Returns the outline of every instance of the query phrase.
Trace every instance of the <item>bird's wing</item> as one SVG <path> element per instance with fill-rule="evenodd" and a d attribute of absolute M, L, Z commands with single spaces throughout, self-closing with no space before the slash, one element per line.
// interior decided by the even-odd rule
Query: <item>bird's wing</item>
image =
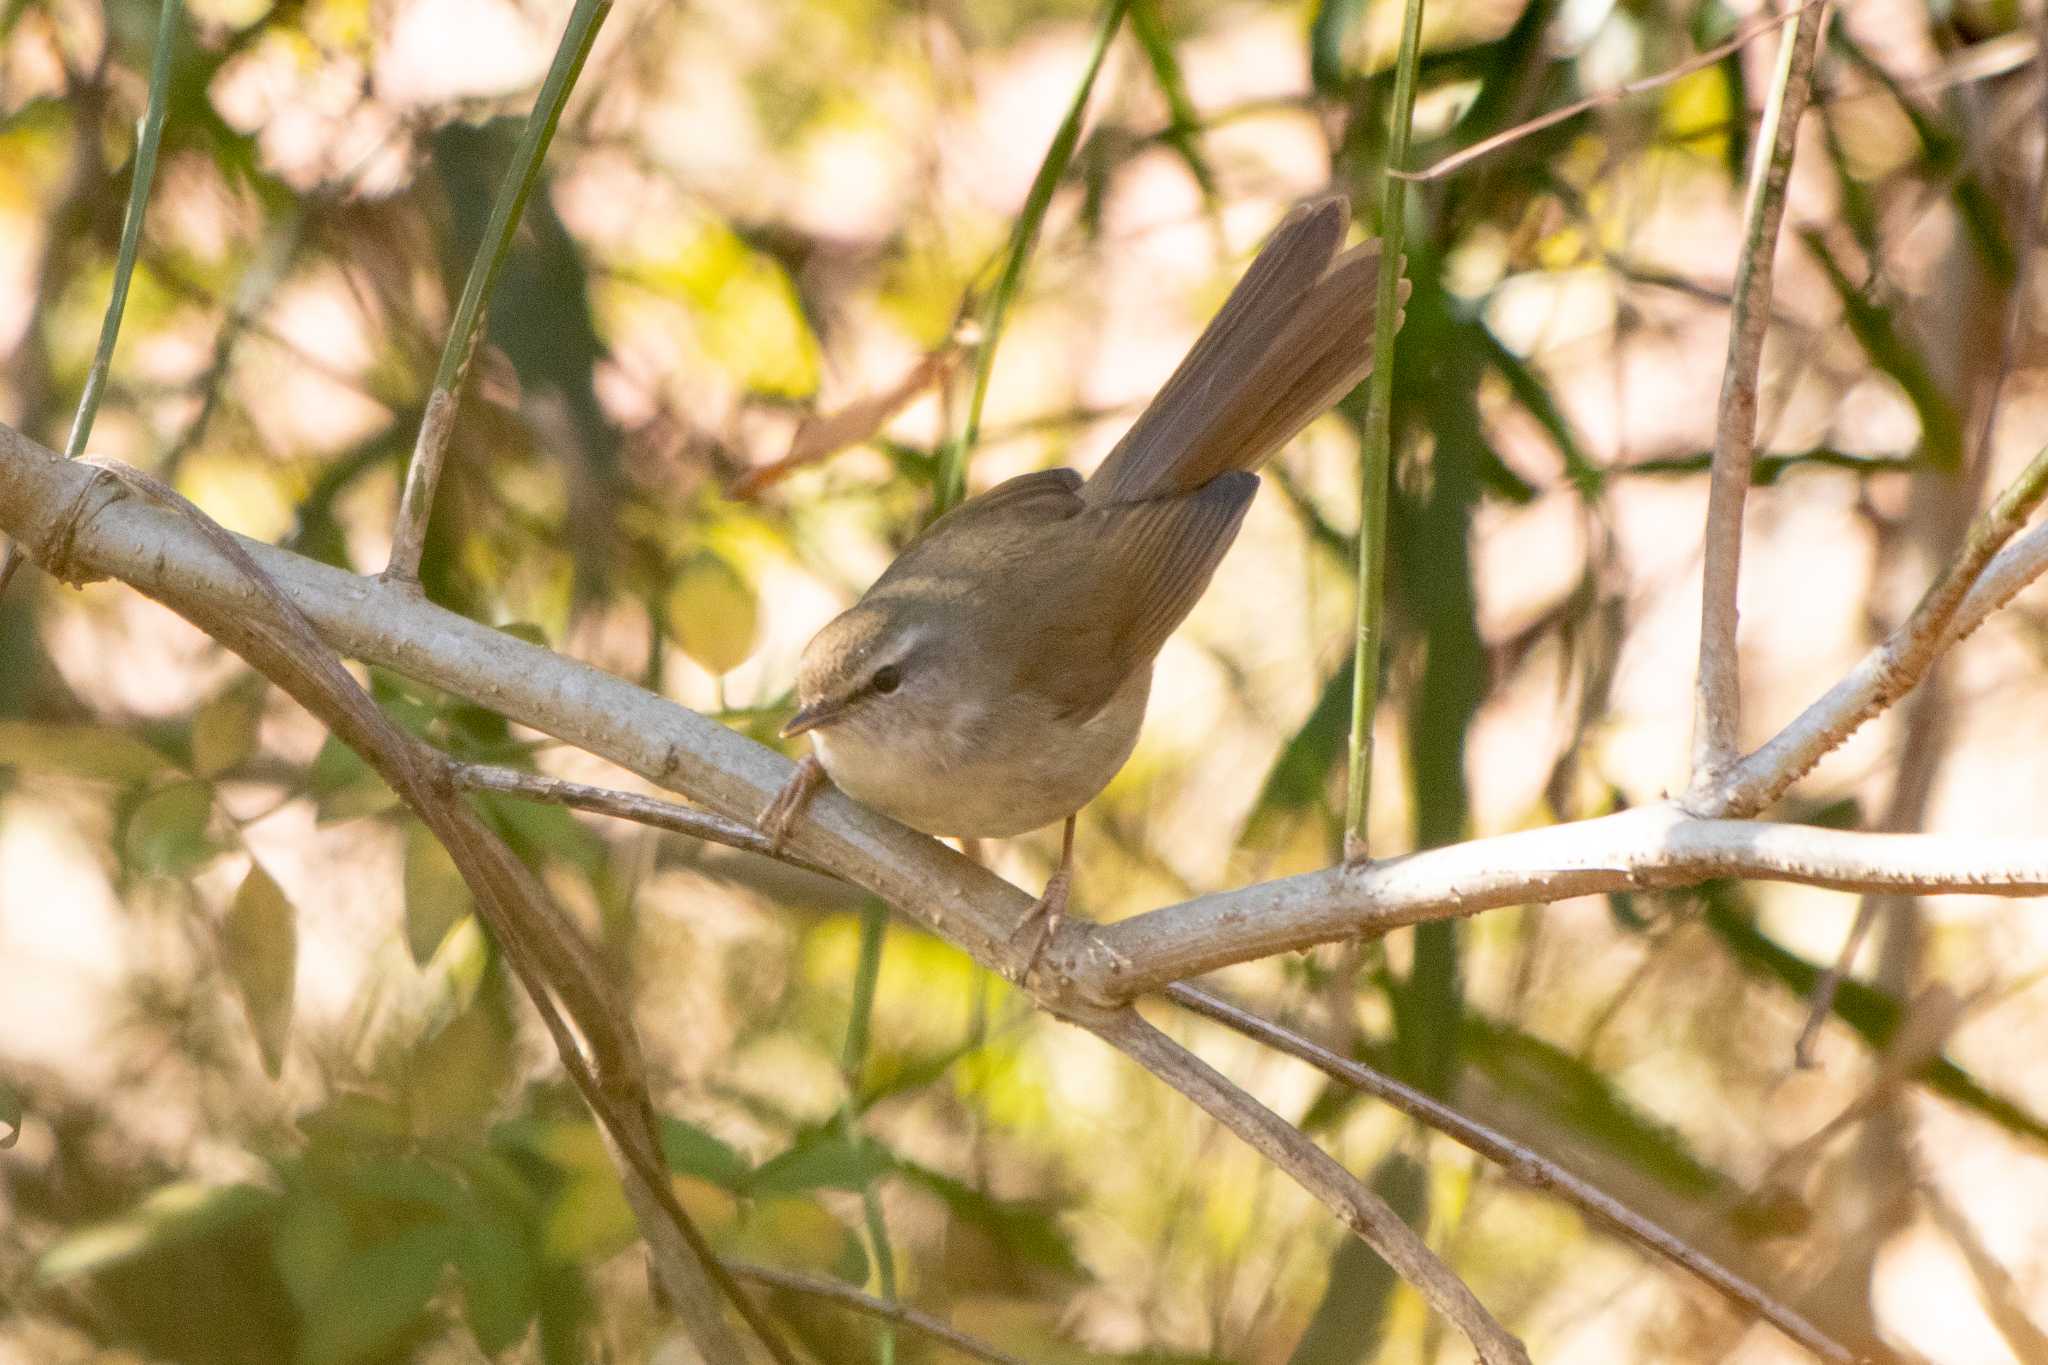
<path fill-rule="evenodd" d="M 1048 582 L 1048 591 L 1033 613 L 1038 631 L 1063 637 L 1061 646 L 1026 649 L 1019 657 L 1017 685 L 1050 699 L 1058 715 L 1087 717 L 1105 705 L 1135 670 L 1146 667 L 1194 605 L 1235 536 L 1260 481 L 1253 474 L 1225 474 L 1194 492 L 1093 508 L 1045 533 L 1046 556 L 1065 560 L 1067 572 Z"/>

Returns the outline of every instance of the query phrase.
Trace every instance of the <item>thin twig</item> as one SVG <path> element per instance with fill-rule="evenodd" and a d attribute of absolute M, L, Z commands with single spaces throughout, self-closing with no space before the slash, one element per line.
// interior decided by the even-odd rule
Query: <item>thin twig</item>
<path fill-rule="evenodd" d="M 1908 692 L 1967 626 L 1960 625 L 1980 577 L 1988 578 L 2000 551 L 2018 532 L 2048 490 L 2048 447 L 2044 447 L 1972 526 L 1962 549 L 1916 606 L 1906 621 L 1779 734 L 1703 788 L 1687 795 L 1685 806 L 1699 814 L 1746 816 L 1766 807 L 1864 722 Z"/>
<path fill-rule="evenodd" d="M 1744 215 L 1744 236 L 1734 281 L 1728 348 L 1718 409 L 1715 456 L 1710 477 L 1703 571 L 1701 637 L 1696 687 L 1693 761 L 1695 789 L 1711 784 L 1736 757 L 1740 716 L 1739 664 L 1736 651 L 1737 601 L 1744 504 L 1754 465 L 1760 358 L 1771 307 L 1774 260 L 1799 123 L 1810 93 L 1813 62 L 1827 11 L 1824 5 L 1801 7 L 1793 32 L 1781 40 L 1777 70 L 1761 122 Z"/>
<path fill-rule="evenodd" d="M 1829 0 L 1806 0 L 1798 8 L 1779 14 L 1752 19 L 1721 44 L 1657 74 L 1631 81 L 1523 122 L 1443 158 L 1420 171 L 1388 170 L 1389 175 L 1415 183 L 1438 180 L 1477 160 L 1529 136 L 1591 110 L 1615 104 L 1639 94 L 1655 90 L 1722 61 L 1758 37 L 1801 16 L 1807 10 L 1825 4 Z"/>
<path fill-rule="evenodd" d="M 1460 1278 L 1440 1260 L 1390 1206 L 1305 1135 L 1127 1008 L 1086 1025 L 1200 1106 L 1321 1201 L 1471 1341 L 1485 1365 L 1529 1365 L 1526 1349 L 1489 1314 Z"/>
<path fill-rule="evenodd" d="M 1011 236 L 1000 275 L 991 290 L 979 323 L 973 379 L 962 433 L 947 448 L 939 471 L 933 513 L 939 516 L 958 503 L 965 494 L 967 465 L 979 438 L 980 422 L 997 350 L 1010 307 L 1039 234 L 1053 194 L 1074 154 L 1094 84 L 1110 45 L 1124 18 L 1129 0 L 1106 0 L 1084 73 L 1028 191 Z"/>
<path fill-rule="evenodd" d="M 966 1334 L 933 1315 L 901 1303 L 874 1297 L 844 1282 L 775 1267 L 729 1261 L 725 1265 L 736 1279 L 835 1302 L 852 1310 L 904 1326 L 961 1353 L 997 1365 L 1026 1365 L 1021 1359 Z"/>
<path fill-rule="evenodd" d="M 1375 1069 L 1341 1055 L 1201 987 L 1184 982 L 1168 986 L 1163 994 L 1175 1003 L 1312 1066 L 1338 1082 L 1378 1098 L 1404 1114 L 1497 1164 L 1510 1178 L 1534 1190 L 1554 1194 L 1598 1224 L 1685 1269 L 1750 1314 L 1765 1320 L 1826 1361 L 1854 1362 L 1855 1354 L 1784 1302 L 1562 1166 L 1512 1138 Z"/>
<path fill-rule="evenodd" d="M 618 818 L 757 854 L 826 875 L 825 870 L 776 845 L 755 826 L 694 807 L 626 791 L 579 783 L 503 766 L 453 761 L 447 770 L 450 778 L 459 788 L 495 792 Z"/>
<path fill-rule="evenodd" d="M 1373 759 L 1373 723 L 1377 711 L 1380 667 L 1384 652 L 1387 523 L 1392 455 L 1391 411 L 1404 256 L 1406 185 L 1393 171 L 1407 160 L 1412 125 L 1424 0 L 1405 0 L 1390 106 L 1388 145 L 1380 211 L 1381 251 L 1374 322 L 1373 368 L 1369 381 L 1367 414 L 1360 449 L 1361 518 L 1358 536 L 1354 650 L 1343 853 L 1348 861 L 1361 862 L 1370 856 L 1368 833 Z"/>
<path fill-rule="evenodd" d="M 183 13 L 182 0 L 160 0 L 160 12 L 144 114 L 140 120 L 131 182 L 115 261 L 109 298 L 99 337 L 64 451 L 67 458 L 76 458 L 86 448 L 106 386 L 134 271 L 166 113 L 170 75 L 178 25 Z M 0 595 L 4 593 L 23 556 L 18 542 L 10 539 L 0 553 Z M 81 121 L 74 134 L 83 143 L 93 142 L 97 130 L 90 121 Z"/>
<path fill-rule="evenodd" d="M 434 499 L 456 413 L 460 391 L 482 331 L 486 301 L 508 252 L 525 204 L 538 179 L 548 145 L 612 0 L 577 0 L 499 190 L 449 328 L 408 469 L 384 578 L 404 584 L 416 584 Z"/>

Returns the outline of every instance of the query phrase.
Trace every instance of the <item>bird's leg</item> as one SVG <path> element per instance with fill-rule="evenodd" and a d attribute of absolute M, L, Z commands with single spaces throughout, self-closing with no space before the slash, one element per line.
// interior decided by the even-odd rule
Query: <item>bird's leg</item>
<path fill-rule="evenodd" d="M 1041 895 L 1012 932 L 1009 939 L 1013 943 L 1027 934 L 1031 935 L 1029 951 L 1017 981 L 1027 981 L 1035 970 L 1046 947 L 1064 919 L 1070 893 L 1072 876 L 1071 871 L 1077 814 L 1068 816 L 1063 829 L 1062 850 L 1058 864 L 1046 883 Z"/>
<path fill-rule="evenodd" d="M 768 839 L 771 851 L 780 852 L 793 823 L 804 811 L 817 792 L 827 782 L 827 776 L 821 763 L 814 754 L 805 756 L 762 814 L 756 825 Z"/>

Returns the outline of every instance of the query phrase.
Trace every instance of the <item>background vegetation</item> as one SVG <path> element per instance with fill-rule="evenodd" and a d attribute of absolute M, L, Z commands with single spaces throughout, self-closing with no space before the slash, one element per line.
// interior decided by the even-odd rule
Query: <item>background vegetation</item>
<path fill-rule="evenodd" d="M 1286 204 L 1334 184 L 1373 230 L 1396 11 L 1386 3 L 1130 5 L 1049 199 L 1030 191 L 1081 82 L 1102 16 L 1082 4 L 661 3 L 612 12 L 587 60 L 493 294 L 420 568 L 429 597 L 772 736 L 803 641 L 922 524 L 952 469 L 973 489 L 1029 467 L 1096 460 L 1167 371 Z M 0 1157 L 0 1360 L 688 1360 L 651 1297 L 614 1171 L 435 843 L 356 757 L 203 636 L 116 584 L 76 591 L 25 572 L 0 602 L 0 1100 L 21 1141 Z M 1029 1361 L 1422 1361 L 1468 1350 L 1322 1209 L 1188 1105 L 972 964 L 841 887 L 765 860 L 486 794 L 485 815 L 602 945 L 646 1039 L 682 1199 L 724 1253 L 901 1298 Z M 2023 902 L 1889 900 L 1806 1070 L 1791 1064 L 1808 993 L 1859 909 L 1839 892 L 1729 886 L 1502 912 L 1231 970 L 1233 994 L 1551 1153 L 1859 1344 L 1957 1363 L 2048 1357 L 2048 1067 L 2038 1049 L 2048 931 Z M 341 566 L 377 571 L 455 302 L 567 10 L 469 0 L 200 2 L 158 48 L 159 11 L 127 0 L 0 2 L 0 416 L 60 448 L 87 380 L 114 270 L 153 54 L 166 55 L 163 142 L 94 448 L 154 471 L 228 526 Z M 1564 121 L 1408 194 L 1409 303 L 1394 375 L 1389 634 L 1372 844 L 1381 853 L 1645 803 L 1684 780 L 1706 466 L 1750 139 L 1777 40 L 1770 34 L 1681 80 Z M 1980 493 L 2033 453 L 2048 405 L 2031 256 L 2044 104 L 2031 29 L 2012 6 L 1860 0 L 1832 18 L 1798 154 L 1763 394 L 1764 453 L 1745 559 L 1749 739 L 1765 736 L 1908 610 Z M 1167 653 L 1140 755 L 1083 820 L 1078 903 L 1099 918 L 1331 861 L 1341 849 L 1361 393 L 1281 458 L 1219 583 Z M 1544 1360 L 1800 1360 L 1783 1338 L 1465 1151 L 1219 1029 L 1170 1026 L 1373 1182 Z M 1995 620 L 1929 689 L 1823 764 L 1785 817 L 1886 829 L 2038 830 L 2044 616 L 2024 602 Z M 1414 164 L 1712 48 L 1752 15 L 1723 6 L 1441 0 L 1427 7 Z M 372 669 L 371 690 L 399 723 L 455 754 L 617 784 L 625 779 L 477 708 Z M 950 1349 L 799 1292 L 773 1291 L 776 1317 L 819 1360 L 942 1360 Z M 1003 327 L 976 447 L 960 445 L 990 324 Z M 1034 889 L 1057 847 L 1042 837 L 987 853 Z M 1037 245 L 1011 296 L 1000 267 L 1026 204 Z M 1976 436 L 2005 370 L 1995 438 Z"/>

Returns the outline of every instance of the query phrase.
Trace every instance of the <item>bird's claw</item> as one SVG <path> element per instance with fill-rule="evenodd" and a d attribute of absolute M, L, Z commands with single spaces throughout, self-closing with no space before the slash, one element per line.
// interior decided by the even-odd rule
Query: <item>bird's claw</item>
<path fill-rule="evenodd" d="M 822 765 L 814 755 L 808 755 L 799 762 L 791 775 L 765 809 L 757 822 L 757 828 L 767 838 L 768 850 L 771 854 L 780 854 L 795 821 L 804 811 L 827 779 Z"/>
<path fill-rule="evenodd" d="M 1049 879 L 1042 894 L 1010 933 L 1009 942 L 1014 944 L 1028 935 L 1030 945 L 1016 979 L 1019 984 L 1027 983 L 1038 968 L 1045 950 L 1064 921 L 1071 884 L 1071 875 L 1063 865 Z"/>

